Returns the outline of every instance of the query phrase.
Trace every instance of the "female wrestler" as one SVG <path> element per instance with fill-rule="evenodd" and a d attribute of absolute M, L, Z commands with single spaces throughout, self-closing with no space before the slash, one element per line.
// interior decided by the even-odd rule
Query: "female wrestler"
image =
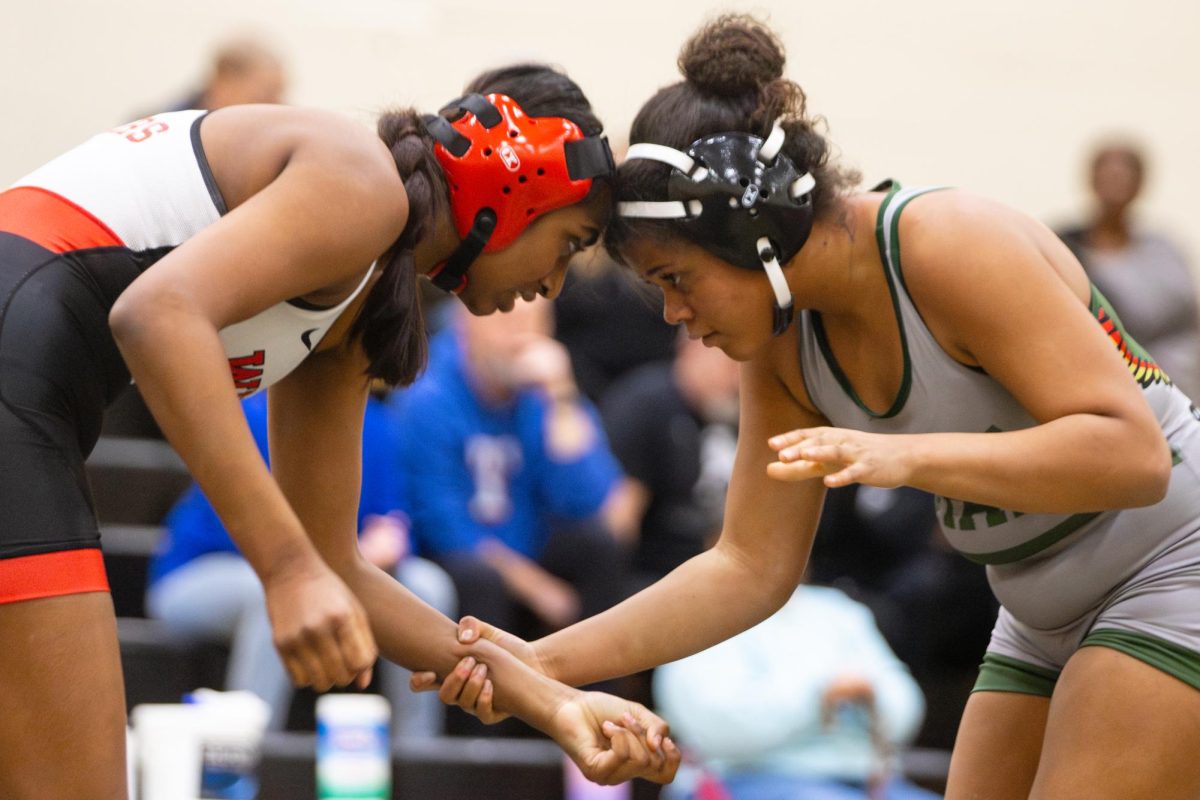
<path fill-rule="evenodd" d="M 830 163 L 827 144 L 804 113 L 804 93 L 782 75 L 783 51 L 770 31 L 748 18 L 722 18 L 686 45 L 679 61 L 687 80 L 663 89 L 642 108 L 632 127 L 630 157 L 620 170 L 620 219 L 606 234 L 609 246 L 663 292 L 665 318 L 742 362 L 740 443 L 720 542 L 639 595 L 606 613 L 528 645 L 472 620 L 465 621 L 465 641 L 481 630 L 555 678 L 574 685 L 647 668 L 696 652 L 757 623 L 782 605 L 803 573 L 824 489 L 856 482 L 881 487 L 914 486 L 938 495 L 938 517 L 952 546 L 986 567 L 1003 609 L 959 731 L 949 781 L 950 798 L 1189 798 L 1200 794 L 1200 535 L 1200 426 L 1190 402 L 1132 339 L 1065 247 L 1047 229 L 1022 214 L 963 192 L 884 187 L 850 194 L 848 176 Z M 489 714 L 485 681 L 450 680 L 442 695 Z"/>
<path fill-rule="evenodd" d="M 479 314 L 510 308 L 518 296 L 557 295 L 571 254 L 597 237 L 609 214 L 611 160 L 598 123 L 579 87 L 558 71 L 530 64 L 484 74 L 435 118 L 408 111 L 384 114 L 374 134 L 341 117 L 317 111 L 261 105 L 159 115 L 101 134 L 0 193 L 0 642 L 0 797 L 124 798 L 124 700 L 114 619 L 82 465 L 98 434 L 103 409 L 132 376 L 170 442 L 177 448 L 263 583 L 277 645 L 295 683 L 318 688 L 368 682 L 377 649 L 402 665 L 448 671 L 460 660 L 453 625 L 359 557 L 355 543 L 362 417 L 369 379 L 410 382 L 426 356 L 415 280 L 427 274 Z M 471 653 L 490 669 L 511 709 L 556 738 L 594 779 L 617 781 L 636 773 L 669 780 L 678 752 L 645 749 L 643 735 L 662 728 L 644 709 L 608 696 L 579 694 L 537 675 L 495 647 Z M 247 429 L 237 398 L 268 387 L 274 472 L 269 474 Z"/>

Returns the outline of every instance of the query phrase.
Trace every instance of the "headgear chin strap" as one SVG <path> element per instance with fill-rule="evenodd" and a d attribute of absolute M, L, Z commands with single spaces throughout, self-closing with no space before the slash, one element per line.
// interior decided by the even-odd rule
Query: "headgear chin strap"
<path fill-rule="evenodd" d="M 816 182 L 809 173 L 800 173 L 788 157 L 780 152 L 786 135 L 777 120 L 766 140 L 743 132 L 720 133 L 695 141 L 686 153 L 659 144 L 641 143 L 630 146 L 626 159 L 644 159 L 662 162 L 674 168 L 668 180 L 668 201 L 632 201 L 618 203 L 618 214 L 622 217 L 681 220 L 685 234 L 700 246 L 736 267 L 765 271 L 775 296 L 773 335 L 780 336 L 790 325 L 794 312 L 794 301 L 781 267 L 799 251 L 811 232 L 813 217 L 812 191 Z"/>
<path fill-rule="evenodd" d="M 467 270 L 480 253 L 500 250 L 511 244 L 534 219 L 551 211 L 577 203 L 587 197 L 595 178 L 611 177 L 616 171 L 606 137 L 587 137 L 573 121 L 559 117 L 529 117 L 513 99 L 503 94 L 470 94 L 449 102 L 439 114 L 422 118 L 427 130 L 435 140 L 434 152 L 448 180 L 452 213 L 461 243 L 449 259 L 429 274 L 436 287 L 459 294 L 467 285 Z"/>

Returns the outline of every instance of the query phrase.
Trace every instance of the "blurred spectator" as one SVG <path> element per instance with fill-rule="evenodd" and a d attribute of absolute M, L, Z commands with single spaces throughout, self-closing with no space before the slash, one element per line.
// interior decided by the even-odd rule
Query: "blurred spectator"
<path fill-rule="evenodd" d="M 897 776 L 896 750 L 911 739 L 920 724 L 924 702 L 914 679 L 889 649 L 874 624 L 870 611 L 836 590 L 802 585 L 779 612 L 755 627 L 698 654 L 658 668 L 653 681 L 658 710 L 672 725 L 673 734 L 701 769 L 684 770 L 662 796 L 671 800 L 927 800 L 936 797 Z"/>
<path fill-rule="evenodd" d="M 552 338 L 551 304 L 540 299 L 503 314 L 475 318 L 461 305 L 451 310 L 451 324 L 431 341 L 429 370 L 406 392 L 396 398 L 394 408 L 403 444 L 401 451 L 410 491 L 413 531 L 422 551 L 449 571 L 457 587 L 461 614 L 473 614 L 528 639 L 606 609 L 619 599 L 622 569 L 619 547 L 597 516 L 620 476 L 591 405 L 577 392 L 566 349 Z"/>
<path fill-rule="evenodd" d="M 580 254 L 573 263 L 561 296 L 555 301 L 556 337 L 569 351 L 579 389 L 594 402 L 599 402 L 611 384 L 639 365 L 673 358 L 676 331 L 663 320 L 661 299 L 639 284 L 629 271 L 622 269 L 601 249 Z"/>
<path fill-rule="evenodd" d="M 1145 229 L 1133 218 L 1132 208 L 1143 186 L 1146 172 L 1144 157 L 1138 148 L 1121 142 L 1099 146 L 1090 163 L 1090 186 L 1094 202 L 1092 217 L 1085 225 L 1060 230 L 1059 235 L 1081 261 L 1094 285 L 1112 302 L 1128 333 L 1154 357 L 1176 385 L 1193 398 L 1200 396 L 1200 324 L 1194 280 L 1181 251 L 1164 236 Z"/>
<path fill-rule="evenodd" d="M 699 341 L 689 340 L 682 331 L 676 333 L 677 353 L 674 361 L 643 365 L 615 383 L 604 396 L 602 414 L 614 451 L 628 476 L 610 510 L 611 524 L 633 552 L 631 580 L 635 589 L 644 588 L 707 547 L 720 532 L 725 495 L 736 449 L 739 367 L 720 350 L 707 348 Z"/>
<path fill-rule="evenodd" d="M 271 728 L 281 730 L 286 724 L 293 686 L 275 649 L 261 585 L 249 564 L 243 559 L 199 487 L 193 484 L 166 518 L 167 533 L 150 566 L 147 611 L 181 635 L 231 644 L 225 688 L 250 690 L 263 698 L 272 708 Z M 360 548 L 368 561 L 393 574 L 411 591 L 449 617 L 457 614 L 453 585 L 448 576 L 434 564 L 411 555 L 402 478 L 397 462 L 398 442 L 383 400 L 371 397 L 364 418 L 363 476 L 359 512 Z M 406 736 L 431 736 L 441 733 L 444 712 L 435 695 L 415 695 L 408 690 L 409 671 L 384 660 L 379 663 L 384 686 L 393 706 L 394 733 Z M 263 456 L 267 458 L 267 406 L 265 393 L 242 402 L 249 425 Z"/>
<path fill-rule="evenodd" d="M 232 105 L 255 103 L 277 104 L 284 102 L 287 80 L 282 58 L 264 43 L 254 38 L 244 37 L 228 40 L 216 48 L 203 85 L 161 110 L 170 111 L 190 109 L 202 109 L 213 110 Z"/>
<path fill-rule="evenodd" d="M 808 583 L 835 587 L 870 608 L 886 641 L 914 675 L 929 699 L 925 723 L 918 738 L 921 745 L 946 749 L 953 747 L 959 721 L 999 609 L 988 585 L 984 568 L 949 550 L 935 524 L 933 497 L 910 487 L 886 489 L 853 485 L 828 491 L 809 563 Z"/>

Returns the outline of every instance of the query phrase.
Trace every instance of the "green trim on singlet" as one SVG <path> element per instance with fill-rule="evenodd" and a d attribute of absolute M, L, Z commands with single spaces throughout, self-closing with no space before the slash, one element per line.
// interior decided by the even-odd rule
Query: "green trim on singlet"
<path fill-rule="evenodd" d="M 876 236 L 898 330 L 902 356 L 903 369 L 901 385 L 891 406 L 884 413 L 877 413 L 864 403 L 837 361 L 827 338 L 820 314 L 814 310 L 809 313 L 813 331 L 822 355 L 835 378 L 846 394 L 865 414 L 875 419 L 886 419 L 894 416 L 902 410 L 911 390 L 912 378 L 912 369 L 905 328 L 899 297 L 892 272 L 888 262 L 884 222 L 888 208 L 901 188 L 899 182 L 893 181 L 887 195 L 882 202 L 877 213 Z M 897 208 L 892 227 L 892 239 L 898 263 L 899 255 L 897 236 L 899 216 L 904 206 L 918 194 L 908 198 Z"/>
<path fill-rule="evenodd" d="M 1073 515 L 1041 534 L 1020 544 L 1007 549 L 988 553 L 967 553 L 958 551 L 967 559 L 975 563 L 987 565 L 1006 564 L 1022 560 L 1051 546 L 1098 517 L 1102 512 L 1088 512 Z"/>
<path fill-rule="evenodd" d="M 1143 389 L 1157 383 L 1172 384 L 1170 378 L 1147 350 L 1129 335 L 1112 305 L 1094 284 L 1090 284 L 1089 310 L 1102 326 L 1106 323 L 1101 314 L 1111 322 L 1116 331 L 1109 332 L 1106 328 L 1106 333 L 1120 354 L 1131 374 Z"/>
<path fill-rule="evenodd" d="M 1014 658 L 989 652 L 984 655 L 977 680 L 972 689 L 972 693 L 985 691 L 1027 694 L 1046 697 L 1051 697 L 1060 671 L 1027 663 Z"/>
<path fill-rule="evenodd" d="M 1098 629 L 1092 631 L 1085 637 L 1080 646 L 1103 646 L 1125 654 L 1172 676 L 1195 688 L 1200 690 L 1200 653 L 1171 642 L 1145 634 L 1113 629 Z"/>
<path fill-rule="evenodd" d="M 1112 304 L 1094 284 L 1089 284 L 1090 288 L 1089 310 L 1095 316 L 1102 307 L 1111 319 L 1134 356 L 1144 361 L 1154 362 L 1152 355 L 1129 334 Z"/>
<path fill-rule="evenodd" d="M 919 318 L 924 322 L 923 316 L 912 297 L 903 274 L 899 232 L 899 225 L 900 215 L 904 207 L 913 200 L 926 194 L 951 188 L 946 186 L 928 187 L 906 199 L 902 205 L 898 208 L 892 222 L 892 246 L 895 259 L 895 273 Z M 877 228 L 877 237 L 880 241 L 881 253 L 883 241 Z"/>

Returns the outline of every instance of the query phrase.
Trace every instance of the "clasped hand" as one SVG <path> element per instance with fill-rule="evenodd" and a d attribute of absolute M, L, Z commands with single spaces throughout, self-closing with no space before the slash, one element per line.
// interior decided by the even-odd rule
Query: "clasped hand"
<path fill-rule="evenodd" d="M 585 777 L 596 783 L 612 785 L 638 777 L 661 783 L 673 781 L 682 753 L 670 738 L 667 723 L 640 704 L 601 692 L 585 692 L 572 689 L 555 713 L 547 731 L 579 767 Z M 484 665 L 467 656 L 440 684 L 433 672 L 413 673 L 410 684 L 413 691 L 438 691 L 440 700 L 449 705 L 456 705 L 490 725 L 509 716 L 493 707 L 494 688 Z M 459 623 L 459 641 L 467 645 L 482 637 L 500 646 L 542 674 L 547 673 L 530 644 L 493 626 L 468 616 Z"/>

